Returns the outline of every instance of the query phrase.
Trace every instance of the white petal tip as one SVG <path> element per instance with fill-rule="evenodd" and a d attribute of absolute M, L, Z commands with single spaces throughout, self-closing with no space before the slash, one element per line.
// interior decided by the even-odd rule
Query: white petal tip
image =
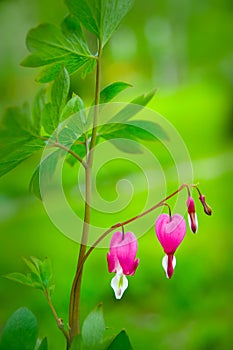
<path fill-rule="evenodd" d="M 195 212 L 194 216 L 194 220 L 195 230 L 193 230 L 192 225 L 191 219 L 189 214 L 188 216 L 188 223 L 191 231 L 196 234 L 198 230 L 198 222 L 197 215 Z"/>
<path fill-rule="evenodd" d="M 128 285 L 128 281 L 124 274 L 116 274 L 111 281 L 111 286 L 113 289 L 115 294 L 115 298 L 118 299 L 118 300 L 122 298 L 124 291 L 127 289 Z"/>
<path fill-rule="evenodd" d="M 168 272 L 167 274 L 168 266 L 168 257 L 169 256 L 165 255 L 162 260 L 162 265 L 166 274 L 166 276 L 169 280 Z M 173 258 L 172 263 L 173 269 L 175 269 L 176 263 L 176 258 L 174 255 Z"/>

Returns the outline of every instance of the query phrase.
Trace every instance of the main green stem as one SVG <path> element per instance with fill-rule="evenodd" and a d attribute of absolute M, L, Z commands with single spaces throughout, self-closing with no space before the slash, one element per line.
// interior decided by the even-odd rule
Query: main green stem
<path fill-rule="evenodd" d="M 85 209 L 81 243 L 79 253 L 77 267 L 75 276 L 72 287 L 70 298 L 69 323 L 70 330 L 69 333 L 69 341 L 68 348 L 77 334 L 80 334 L 80 300 L 82 279 L 83 269 L 83 259 L 86 252 L 86 248 L 88 240 L 89 228 L 91 217 L 91 208 L 92 186 L 92 170 L 94 155 L 94 148 L 96 143 L 98 120 L 99 109 L 100 95 L 100 68 L 102 49 L 102 44 L 100 39 L 99 44 L 96 72 L 95 98 L 94 115 L 93 122 L 92 133 L 89 150 L 87 157 L 85 172 Z"/>

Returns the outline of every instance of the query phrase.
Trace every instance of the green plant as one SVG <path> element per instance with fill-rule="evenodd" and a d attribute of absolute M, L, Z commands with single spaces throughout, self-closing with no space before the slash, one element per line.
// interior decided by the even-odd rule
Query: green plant
<path fill-rule="evenodd" d="M 77 267 L 70 295 L 69 324 L 65 325 L 57 313 L 51 299 L 53 288 L 52 275 L 48 258 L 42 261 L 34 257 L 24 260 L 30 271 L 27 275 L 13 272 L 5 277 L 40 290 L 44 293 L 56 321 L 58 327 L 65 336 L 67 349 L 110 349 L 121 348 L 126 350 L 133 348 L 124 330 L 116 336 L 105 339 L 105 325 L 101 304 L 89 314 L 81 327 L 80 320 L 80 295 L 84 265 L 94 248 L 108 235 L 118 229 L 122 229 L 114 234 L 112 240 L 122 234 L 122 241 L 115 243 L 111 240 L 110 251 L 108 256 L 109 272 L 115 272 L 114 286 L 116 295 L 121 297 L 127 284 L 125 275 L 133 275 L 139 262 L 135 257 L 137 249 L 136 238 L 128 232 L 124 233 L 124 227 L 150 213 L 159 207 L 168 206 L 167 201 L 185 188 L 190 198 L 190 188 L 197 186 L 184 184 L 171 194 L 150 208 L 131 218 L 112 225 L 109 229 L 100 232 L 97 239 L 93 241 L 87 249 L 91 223 L 93 167 L 96 146 L 107 140 L 120 149 L 130 153 L 142 152 L 141 143 L 168 139 L 167 131 L 156 122 L 141 119 L 131 120 L 135 115 L 140 114 L 144 107 L 154 97 L 155 91 L 135 98 L 130 104 L 120 105 L 120 111 L 116 107 L 108 109 L 108 103 L 131 84 L 123 82 L 114 82 L 101 90 L 101 67 L 102 57 L 105 46 L 133 4 L 133 0 L 67 0 L 66 3 L 70 12 L 59 28 L 51 24 L 43 24 L 29 31 L 27 38 L 27 46 L 31 54 L 21 63 L 28 67 L 43 67 L 36 80 L 44 84 L 38 91 L 31 110 L 27 104 L 20 108 L 9 108 L 1 120 L 1 154 L 0 175 L 4 175 L 39 150 L 50 151 L 42 159 L 31 179 L 30 189 L 39 198 L 45 201 L 47 184 L 55 173 L 60 161 L 66 161 L 72 165 L 77 162 L 83 170 L 85 179 L 84 212 L 82 231 L 80 237 Z M 32 349 L 36 346 L 37 328 L 34 316 L 26 309 L 19 309 L 9 320 L 3 332 L 1 349 L 21 347 Z M 95 71 L 95 91 L 93 104 L 87 109 L 81 97 L 75 94 L 70 85 L 70 75 L 81 68 L 83 80 L 89 72 Z M 83 27 L 94 36 L 97 52 L 92 52 L 84 34 Z M 170 279 L 173 272 L 173 261 L 171 260 L 166 272 Z M 100 120 L 101 113 L 111 114 L 107 122 Z M 47 341 L 43 339 L 38 349 L 47 349 Z M 173 255 L 177 246 L 171 251 L 165 251 L 168 257 Z M 203 196 L 199 193 L 204 208 L 208 208 Z M 19 319 L 23 326 L 19 331 L 16 325 Z M 19 336 L 21 340 L 16 345 L 11 342 Z M 133 141 L 127 145 L 122 139 Z M 170 222 L 174 222 L 170 208 Z M 134 266 L 128 269 L 129 264 L 135 264 Z M 176 236 L 177 227 L 174 230 Z"/>

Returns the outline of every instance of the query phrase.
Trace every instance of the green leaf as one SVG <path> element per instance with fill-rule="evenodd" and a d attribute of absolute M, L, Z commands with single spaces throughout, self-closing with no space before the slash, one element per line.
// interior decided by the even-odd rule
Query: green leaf
<path fill-rule="evenodd" d="M 45 258 L 42 262 L 42 264 L 40 270 L 40 274 L 42 282 L 45 288 L 48 289 L 50 285 L 50 283 L 52 279 L 52 270 L 50 260 L 47 258 Z"/>
<path fill-rule="evenodd" d="M 64 108 L 62 113 L 61 120 L 66 120 L 63 124 L 58 136 L 60 142 L 64 145 L 66 145 L 71 148 L 71 150 L 79 155 L 83 158 L 86 154 L 85 139 L 84 135 L 87 129 L 87 118 L 84 103 L 82 99 L 76 95 L 69 100 Z M 77 160 L 72 155 L 68 154 L 67 155 L 66 159 L 70 165 L 74 165 Z M 71 118 L 67 120 L 68 117 L 72 117 Z"/>
<path fill-rule="evenodd" d="M 90 124 L 92 120 L 87 118 L 86 113 L 85 107 L 82 99 L 78 96 L 74 95 L 71 100 L 68 101 L 62 113 L 61 120 L 65 119 L 63 123 L 59 127 L 59 132 L 57 135 L 58 140 L 60 143 L 68 148 L 72 148 L 74 144 L 85 143 L 85 135 L 87 131 L 91 126 Z"/>
<path fill-rule="evenodd" d="M 34 265 L 36 269 L 39 273 L 40 275 L 40 270 L 42 265 L 42 261 L 39 259 L 33 256 L 31 256 L 30 259 Z"/>
<path fill-rule="evenodd" d="M 48 350 L 48 344 L 46 336 L 41 342 L 37 350 Z"/>
<path fill-rule="evenodd" d="M 128 336 L 125 331 L 126 330 L 122 330 L 115 338 L 108 348 L 106 349 L 109 350 L 133 350 L 133 349 Z"/>
<path fill-rule="evenodd" d="M 55 79 L 58 75 L 61 70 L 64 66 L 64 65 L 63 61 L 62 63 L 56 63 L 47 65 L 40 71 L 36 77 L 36 81 L 40 82 L 41 83 L 46 83 L 51 81 Z M 70 71 L 68 64 L 68 62 L 66 62 L 66 65 L 65 65 L 69 73 L 71 74 Z"/>
<path fill-rule="evenodd" d="M 78 22 L 76 17 L 70 15 L 65 18 L 65 19 L 62 25 L 62 29 L 64 34 L 69 38 L 69 41 L 73 43 L 74 48 L 77 48 L 77 43 L 81 44 L 80 45 L 79 49 L 81 52 L 83 51 L 89 55 L 91 54 L 82 32 L 79 22 Z M 94 56 L 92 56 L 92 59 L 88 59 L 83 65 L 82 68 L 82 72 L 81 74 L 82 78 L 85 78 L 87 74 L 92 72 L 96 65 L 96 60 Z"/>
<path fill-rule="evenodd" d="M 85 79 L 86 75 L 90 73 L 95 69 L 97 61 L 95 60 L 90 60 L 88 61 L 83 65 L 82 69 L 81 78 L 84 79 Z"/>
<path fill-rule="evenodd" d="M 34 153 L 39 150 L 44 146 L 41 140 L 30 140 L 29 141 L 21 142 L 15 142 L 10 145 L 9 146 L 9 153 L 6 152 L 8 151 L 6 147 L 4 147 L 4 156 L 0 155 L 0 177 L 4 175 L 16 167 L 21 163 L 28 158 Z M 15 148 L 13 152 L 12 148 L 13 144 Z"/>
<path fill-rule="evenodd" d="M 28 259 L 24 257 L 22 257 L 22 259 L 27 266 L 30 270 L 32 272 L 39 275 L 39 271 L 37 265 L 36 266 L 32 259 Z"/>
<path fill-rule="evenodd" d="M 142 106 L 146 106 L 151 100 L 154 96 L 157 90 L 158 89 L 153 89 L 153 90 L 147 93 L 141 95 L 132 100 L 131 103 L 134 104 Z"/>
<path fill-rule="evenodd" d="M 133 0 L 84 0 L 80 1 L 74 0 L 66 0 L 67 5 L 72 14 L 76 16 L 90 32 L 94 33 L 102 42 L 102 46 L 104 46 L 110 38 L 119 25 L 122 20 L 130 10 L 133 4 Z"/>
<path fill-rule="evenodd" d="M 41 290 L 45 289 L 44 288 L 42 280 L 40 274 L 40 272 L 34 264 L 30 260 L 26 259 L 24 259 L 25 262 L 30 269 L 32 271 L 27 274 L 27 275 L 20 273 L 17 272 L 8 274 L 4 276 L 2 277 L 4 277 L 15 282 L 31 287 Z"/>
<path fill-rule="evenodd" d="M 169 140 L 166 133 L 159 124 L 146 120 L 134 120 L 123 124 L 121 123 L 114 123 L 108 124 L 101 126 L 98 130 L 98 135 L 97 142 L 103 142 L 103 140 L 107 140 L 111 142 L 114 146 L 124 152 L 136 154 L 143 153 L 143 149 L 141 146 L 139 141 L 148 141 Z M 86 153 L 84 145 L 78 144 L 74 144 L 71 148 L 74 152 L 78 154 L 83 158 Z M 69 155 L 65 158 L 72 167 L 76 162 L 74 158 Z M 127 138 L 129 140 L 137 141 L 135 143 L 127 142 Z"/>
<path fill-rule="evenodd" d="M 32 108 L 32 112 L 33 122 L 36 132 L 40 135 L 41 128 L 42 122 L 41 124 L 42 118 L 42 112 L 46 102 L 47 88 L 46 90 L 43 86 L 42 88 L 40 88 L 34 100 L 34 102 Z"/>
<path fill-rule="evenodd" d="M 165 132 L 159 124 L 150 121 L 138 120 L 134 120 L 124 124 L 118 123 L 107 124 L 101 127 L 98 132 L 99 137 L 110 141 L 114 146 L 123 151 L 129 153 L 143 153 L 143 149 L 140 145 L 140 141 L 148 141 L 167 140 L 167 136 Z M 135 143 L 127 142 L 127 138 L 129 140 L 137 141 Z"/>
<path fill-rule="evenodd" d="M 168 139 L 167 135 L 160 125 L 151 121 L 145 120 L 134 120 L 124 124 L 118 123 L 107 124 L 101 127 L 98 132 L 99 136 L 109 140 L 116 138 L 121 138 L 134 140 L 157 141 L 158 139 L 162 140 L 166 140 Z"/>
<path fill-rule="evenodd" d="M 101 4 L 101 0 L 85 0 L 81 1 L 71 0 L 64 0 L 67 5 L 71 13 L 76 16 L 89 31 L 93 33 L 98 37 L 99 37 L 100 18 L 101 10 L 100 8 Z"/>
<path fill-rule="evenodd" d="M 137 138 L 143 140 L 153 141 L 162 140 L 168 140 L 168 137 L 166 133 L 162 127 L 157 123 L 151 122 L 153 121 L 143 120 L 132 120 L 128 125 L 129 129 L 129 133 L 130 132 L 134 133 Z"/>
<path fill-rule="evenodd" d="M 55 25 L 46 23 L 30 30 L 27 36 L 26 42 L 28 49 L 31 53 L 31 54 L 23 60 L 22 65 L 29 67 L 36 67 L 47 66 L 40 74 L 37 79 L 39 82 L 47 82 L 53 80 L 57 75 L 63 66 L 65 66 L 70 74 L 76 71 L 90 60 L 95 60 L 96 58 L 92 56 L 88 48 L 78 20 L 72 16 L 67 16 L 59 29 Z"/>
<path fill-rule="evenodd" d="M 0 134 L 4 141 L 10 138 L 10 142 L 16 139 L 19 141 L 26 140 L 33 137 L 38 136 L 38 132 L 34 125 L 30 115 L 30 112 L 28 104 L 25 104 L 21 107 L 11 107 L 6 110 L 0 121 Z"/>
<path fill-rule="evenodd" d="M 78 52 L 89 55 L 90 53 L 89 49 L 82 31 L 79 20 L 75 16 L 71 15 L 68 15 L 64 20 L 61 25 L 62 31 L 64 35 L 67 39 L 72 44 L 72 48 L 78 50 Z"/>
<path fill-rule="evenodd" d="M 135 154 L 139 154 L 143 153 L 143 149 L 139 143 L 133 142 L 128 141 L 124 139 L 113 139 L 109 140 L 115 147 L 121 151 L 125 152 L 126 153 Z"/>
<path fill-rule="evenodd" d="M 53 117 L 56 127 L 59 123 L 60 119 L 60 115 L 66 103 L 69 91 L 70 83 L 69 75 L 65 67 L 63 67 L 54 82 L 52 86 L 51 93 L 51 100 L 53 113 Z"/>
<path fill-rule="evenodd" d="M 16 107 L 8 108 L 3 116 L 0 121 L 0 176 L 5 174 L 14 168 L 37 151 L 44 147 L 45 143 L 38 138 L 38 129 L 35 125 L 30 117 L 30 112 L 27 105 L 25 105 L 21 108 Z"/>
<path fill-rule="evenodd" d="M 40 178 L 43 178 L 44 183 L 45 181 L 50 182 L 51 179 L 56 169 L 56 168 L 61 152 L 62 151 L 58 150 L 50 154 L 43 159 L 37 167 L 32 176 L 29 186 L 30 191 L 40 199 L 43 199 L 41 198 L 40 185 Z"/>
<path fill-rule="evenodd" d="M 143 107 L 147 105 L 154 96 L 156 92 L 156 90 L 152 90 L 152 91 L 146 94 L 141 95 L 138 97 L 134 99 L 119 112 L 112 118 L 111 118 L 110 122 L 125 122 L 129 120 L 135 115 L 142 110 Z"/>
<path fill-rule="evenodd" d="M 51 284 L 52 276 L 52 271 L 49 259 L 45 258 L 43 261 L 33 256 L 29 258 L 31 259 L 23 258 L 23 259 L 25 263 L 31 271 L 26 275 L 21 273 L 11 273 L 7 275 L 3 276 L 4 277 L 8 279 L 19 283 L 28 286 L 44 291 L 46 289 L 50 294 L 51 295 L 53 291 L 55 285 Z"/>
<path fill-rule="evenodd" d="M 70 118 L 61 125 L 60 130 L 58 134 L 58 139 L 59 143 L 66 147 L 68 150 L 75 142 L 79 142 L 79 140 L 78 140 L 82 132 L 81 131 L 79 128 L 80 125 L 81 127 L 80 120 L 80 115 L 76 115 Z M 68 153 L 68 152 L 69 151 L 65 152 Z"/>
<path fill-rule="evenodd" d="M 24 285 L 32 287 L 32 282 L 29 276 L 26 276 L 25 274 L 14 272 L 16 273 L 12 273 L 2 276 L 10 280 L 21 284 Z"/>
<path fill-rule="evenodd" d="M 61 116 L 62 111 L 66 103 L 69 91 L 70 82 L 69 75 L 65 67 L 62 67 L 60 72 L 54 81 L 52 85 L 50 97 L 50 102 L 46 103 L 42 112 L 42 123 L 44 128 L 47 133 L 52 134 L 57 128 L 60 122 Z"/>
<path fill-rule="evenodd" d="M 39 275 L 35 273 L 31 272 L 27 274 L 30 279 L 32 284 L 31 283 L 31 287 L 35 288 L 36 289 L 40 289 L 38 290 L 44 291 L 43 284 L 41 280 L 40 275 Z"/>
<path fill-rule="evenodd" d="M 103 89 L 100 94 L 100 104 L 109 102 L 111 100 L 122 91 L 127 88 L 133 86 L 129 84 L 124 82 L 114 82 Z"/>
<path fill-rule="evenodd" d="M 52 104 L 53 103 L 49 102 L 45 104 L 43 109 L 42 112 L 42 124 L 46 133 L 47 133 L 50 135 L 54 132 L 55 128 L 56 128 L 53 122 L 53 117 Z"/>
<path fill-rule="evenodd" d="M 67 103 L 62 111 L 61 120 L 62 121 L 75 114 L 77 114 L 75 118 L 75 122 L 80 132 L 82 133 L 86 131 L 87 117 L 86 119 L 85 106 L 83 101 L 78 95 L 74 95 Z"/>
<path fill-rule="evenodd" d="M 87 317 L 84 321 L 81 333 L 84 349 L 93 349 L 100 345 L 102 343 L 105 330 L 105 324 L 103 316 L 102 307 L 102 305 L 98 305 Z"/>
<path fill-rule="evenodd" d="M 111 344 L 115 337 L 115 333 L 114 335 L 104 337 L 103 343 L 95 350 L 107 350 L 110 344 Z"/>
<path fill-rule="evenodd" d="M 2 333 L 2 337 L 0 345 L 0 350 L 33 350 L 35 346 L 38 332 L 36 319 L 33 313 L 29 310 L 24 307 L 15 311 L 7 321 Z"/>

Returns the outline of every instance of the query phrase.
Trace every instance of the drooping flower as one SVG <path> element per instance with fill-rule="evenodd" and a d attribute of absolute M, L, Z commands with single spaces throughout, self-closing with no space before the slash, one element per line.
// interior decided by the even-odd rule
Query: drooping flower
<path fill-rule="evenodd" d="M 188 210 L 188 220 L 190 228 L 194 234 L 195 233 L 196 233 L 198 229 L 198 222 L 196 213 L 195 208 L 195 204 L 193 198 L 190 196 L 189 195 L 187 202 L 186 202 Z"/>
<path fill-rule="evenodd" d="M 135 236 L 132 232 L 127 232 L 124 234 L 118 231 L 113 234 L 110 244 L 110 251 L 107 255 L 108 268 L 109 272 L 113 272 L 116 273 L 111 282 L 111 286 L 114 291 L 116 299 L 120 299 L 128 286 L 128 281 L 125 275 L 134 275 L 134 274 L 139 263 L 139 259 L 135 259 L 138 247 L 137 240 Z"/>
<path fill-rule="evenodd" d="M 167 278 L 171 278 L 173 274 L 176 263 L 176 259 L 174 255 L 176 250 L 184 238 L 186 231 L 186 223 L 184 219 L 181 215 L 177 214 L 171 216 L 167 214 L 161 214 L 157 219 L 155 225 L 155 229 L 157 237 L 159 241 L 163 248 L 166 255 L 162 261 L 162 265 L 165 271 Z"/>

